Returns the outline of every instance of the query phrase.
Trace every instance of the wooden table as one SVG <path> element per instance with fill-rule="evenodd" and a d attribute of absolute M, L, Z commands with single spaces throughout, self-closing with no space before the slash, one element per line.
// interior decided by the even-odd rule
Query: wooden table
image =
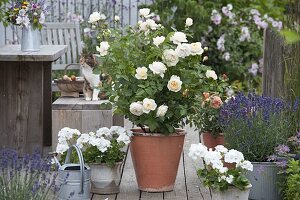
<path fill-rule="evenodd" d="M 51 130 L 52 126 L 51 119 L 51 107 L 52 103 L 51 94 L 51 63 L 61 57 L 67 50 L 67 46 L 63 45 L 49 45 L 41 46 L 40 52 L 22 52 L 19 45 L 9 45 L 0 47 L 0 149 L 5 148 L 13 148 L 17 150 L 21 153 L 27 152 L 31 152 L 36 149 L 43 150 L 43 147 L 51 146 Z"/>

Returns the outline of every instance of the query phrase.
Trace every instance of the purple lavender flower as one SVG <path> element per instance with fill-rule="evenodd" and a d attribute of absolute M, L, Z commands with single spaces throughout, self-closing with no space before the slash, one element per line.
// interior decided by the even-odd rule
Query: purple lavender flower
<path fill-rule="evenodd" d="M 279 145 L 279 146 L 275 148 L 276 153 L 278 153 L 278 155 L 284 155 L 289 152 L 290 152 L 290 148 L 286 145 L 283 144 Z"/>

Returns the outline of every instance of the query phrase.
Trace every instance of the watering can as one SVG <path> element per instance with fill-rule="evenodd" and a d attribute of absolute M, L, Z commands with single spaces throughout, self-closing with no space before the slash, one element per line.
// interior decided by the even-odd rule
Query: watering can
<path fill-rule="evenodd" d="M 75 145 L 73 145 L 68 149 L 66 157 L 65 162 L 62 166 L 60 164 L 56 158 L 55 156 L 54 158 L 56 162 L 57 162 L 59 166 L 58 171 L 58 180 L 60 189 L 58 195 L 58 199 L 61 200 L 65 200 L 69 199 L 76 200 L 90 200 L 90 180 L 91 172 L 89 167 L 84 165 L 84 160 L 82 154 L 82 153 L 79 147 Z M 75 148 L 77 155 L 79 159 L 79 164 L 70 163 L 70 160 L 73 148 Z"/>

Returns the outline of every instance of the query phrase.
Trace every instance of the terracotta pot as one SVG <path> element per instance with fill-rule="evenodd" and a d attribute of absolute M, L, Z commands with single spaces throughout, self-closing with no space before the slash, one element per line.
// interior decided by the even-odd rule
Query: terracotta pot
<path fill-rule="evenodd" d="M 176 130 L 176 133 L 170 135 L 154 134 L 148 134 L 142 133 L 142 129 L 136 128 L 138 129 L 132 129 L 134 135 L 130 144 L 130 148 L 137 181 L 139 190 L 150 192 L 159 192 L 172 191 L 174 187 L 179 163 L 183 147 L 185 134 L 184 130 L 180 129 Z"/>
<path fill-rule="evenodd" d="M 225 143 L 224 135 L 225 134 L 221 133 L 216 137 L 214 137 L 211 133 L 207 132 L 204 132 L 200 134 L 200 140 L 202 144 L 209 148 L 215 149 L 214 148 L 215 146 L 220 145 L 224 145 Z"/>

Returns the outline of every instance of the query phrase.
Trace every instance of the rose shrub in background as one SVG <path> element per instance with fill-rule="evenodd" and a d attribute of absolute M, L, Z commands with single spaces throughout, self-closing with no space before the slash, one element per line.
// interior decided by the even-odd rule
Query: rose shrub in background
<path fill-rule="evenodd" d="M 108 94 L 111 95 L 110 101 L 116 106 L 115 112 L 125 116 L 136 125 L 140 127 L 146 132 L 145 126 L 149 127 L 150 132 L 165 133 L 163 134 L 174 133 L 184 119 L 188 118 L 193 111 L 191 106 L 194 104 L 196 94 L 203 93 L 209 85 L 209 81 L 212 77 L 204 75 L 209 68 L 201 64 L 203 59 L 202 55 L 205 49 L 200 42 L 190 43 L 187 41 L 192 37 L 189 27 L 192 23 L 192 19 L 185 20 L 185 30 L 174 30 L 174 32 L 169 32 L 160 24 L 156 23 L 149 9 L 141 9 L 139 12 L 141 19 L 136 27 L 129 27 L 124 31 L 124 35 L 114 39 L 114 41 L 108 43 L 108 53 L 102 57 L 102 68 L 112 77 L 113 83 L 107 87 Z M 101 50 L 103 43 L 100 43 Z"/>
<path fill-rule="evenodd" d="M 56 152 L 63 155 L 63 159 L 66 155 L 66 152 L 71 145 L 77 145 L 83 152 L 84 161 L 87 163 L 91 163 L 96 164 L 105 163 L 110 166 L 114 166 L 116 162 L 122 161 L 124 158 L 126 153 L 123 148 L 130 143 L 131 131 L 127 131 L 125 128 L 117 126 L 112 126 L 110 129 L 106 127 L 101 128 L 94 132 L 84 133 L 80 133 L 77 129 L 73 129 L 66 127 L 60 130 L 58 134 L 58 143 L 56 148 Z M 78 157 L 74 155 L 71 157 L 75 159 Z"/>
<path fill-rule="evenodd" d="M 273 154 L 274 148 L 280 144 L 286 144 L 288 138 L 292 136 L 294 132 L 296 132 L 300 125 L 297 117 L 298 101 L 292 103 L 286 102 L 282 99 L 262 96 L 251 93 L 247 95 L 241 93 L 240 92 L 222 106 L 220 113 L 220 122 L 224 131 L 225 136 L 225 140 L 229 148 L 233 148 L 243 153 L 246 159 L 252 162 L 262 162 L 267 161 L 268 157 Z"/>
<path fill-rule="evenodd" d="M 55 185 L 55 182 L 57 175 L 56 171 L 51 171 L 51 166 L 52 166 L 50 158 L 42 158 L 40 153 L 35 152 L 31 155 L 26 154 L 22 157 L 14 150 L 7 149 L 3 149 L 0 153 L 0 200 L 46 200 L 55 199 L 55 194 L 59 189 L 59 185 Z"/>
<path fill-rule="evenodd" d="M 228 150 L 228 149 L 221 145 L 216 146 L 214 151 L 208 148 L 200 143 L 196 144 L 192 144 L 189 150 L 189 155 L 193 160 L 202 159 L 204 163 L 204 168 L 198 169 L 197 173 L 204 185 L 209 187 L 213 189 L 224 191 L 230 186 L 233 186 L 243 190 L 250 185 L 249 181 L 245 176 L 246 171 L 253 171 L 253 165 L 249 161 L 245 159 L 242 153 L 236 150 L 232 149 Z M 228 164 L 233 164 L 233 167 L 231 168 L 224 166 L 224 162 Z"/>

